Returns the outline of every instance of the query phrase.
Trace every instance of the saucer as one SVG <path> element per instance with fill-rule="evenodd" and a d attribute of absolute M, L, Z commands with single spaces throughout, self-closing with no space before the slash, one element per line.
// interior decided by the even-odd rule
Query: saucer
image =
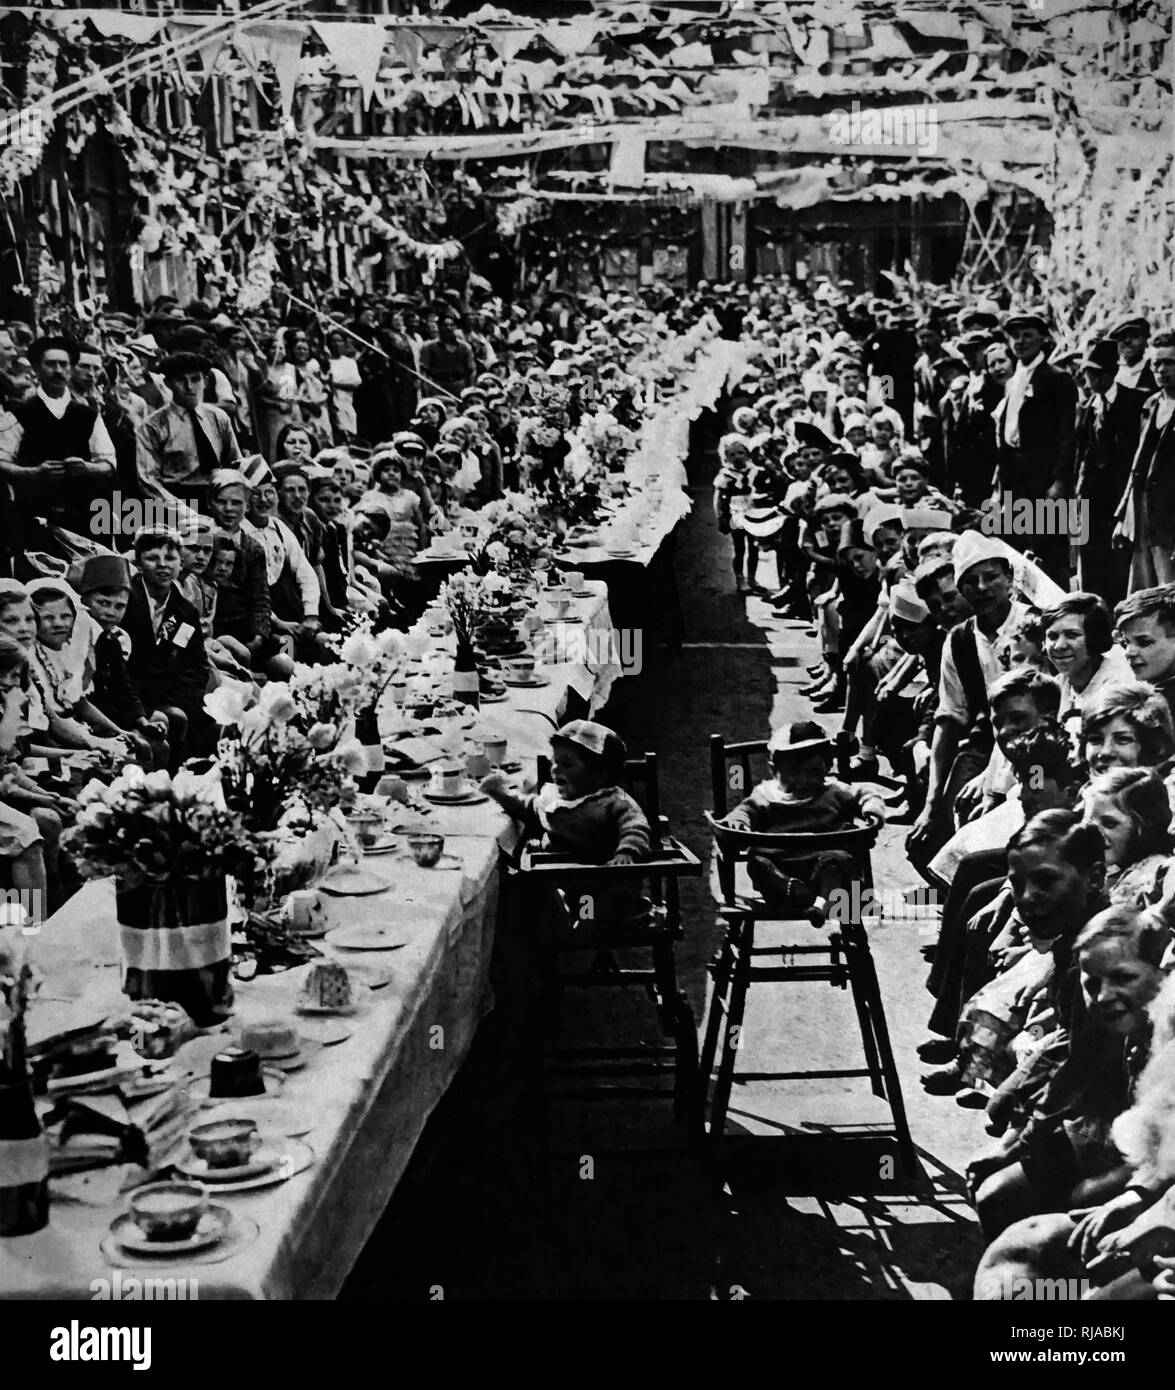
<path fill-rule="evenodd" d="M 609 558 L 618 559 L 622 559 L 633 558 L 637 552 L 633 549 L 629 548 L 606 548 L 605 553 Z"/>
<path fill-rule="evenodd" d="M 219 1185 L 223 1183 L 244 1180 L 262 1175 L 277 1166 L 282 1157 L 282 1151 L 270 1143 L 263 1143 L 254 1158 L 244 1164 L 218 1168 L 211 1168 L 206 1160 L 199 1158 L 188 1147 L 174 1166 L 184 1176 L 200 1182 Z"/>
<path fill-rule="evenodd" d="M 314 1151 L 306 1144 L 296 1139 L 278 1138 L 265 1145 L 276 1155 L 275 1163 L 266 1171 L 255 1176 L 216 1183 L 216 1193 L 222 1193 L 248 1191 L 278 1184 L 311 1166 L 315 1159 Z"/>
<path fill-rule="evenodd" d="M 479 697 L 480 703 L 496 703 L 505 702 L 509 697 L 505 691 L 498 693 L 480 693 Z"/>
<path fill-rule="evenodd" d="M 262 1059 L 263 1068 L 273 1068 L 281 1072 L 286 1073 L 300 1070 L 306 1065 L 314 1054 L 321 1050 L 322 1044 L 316 1040 L 302 1035 L 298 1051 L 290 1056 L 277 1058 L 270 1057 Z"/>
<path fill-rule="evenodd" d="M 405 929 L 392 930 L 384 927 L 353 926 L 338 928 L 327 934 L 326 943 L 338 949 L 360 951 L 377 951 L 398 949 L 406 945 L 412 938 Z"/>
<path fill-rule="evenodd" d="M 485 803 L 489 800 L 489 796 L 479 791 L 475 786 L 458 793 L 448 794 L 441 792 L 423 791 L 426 800 L 438 805 L 469 805 Z"/>
<path fill-rule="evenodd" d="M 119 1246 L 133 1254 L 160 1255 L 173 1255 L 184 1254 L 203 1249 L 220 1242 L 227 1232 L 232 1220 L 231 1212 L 225 1207 L 213 1205 L 204 1212 L 194 1233 L 185 1239 L 173 1241 L 149 1240 L 128 1211 L 114 1219 L 110 1229 Z"/>
<path fill-rule="evenodd" d="M 371 963 L 360 962 L 347 965 L 348 972 L 353 980 L 358 980 L 362 988 L 371 991 L 377 991 L 390 985 L 395 978 L 395 972 L 388 967 Z"/>
<path fill-rule="evenodd" d="M 361 868 L 345 868 L 341 870 L 337 869 L 325 878 L 320 885 L 322 891 L 335 896 L 359 896 L 377 894 L 386 890 L 391 886 L 389 881 L 375 872 Z"/>
<path fill-rule="evenodd" d="M 329 928 L 325 921 L 319 920 L 307 930 L 298 930 L 287 924 L 289 935 L 293 940 L 312 941 L 321 939 Z"/>
<path fill-rule="evenodd" d="M 360 846 L 362 854 L 366 856 L 386 854 L 394 850 L 398 843 L 394 835 L 386 831 L 374 844 Z M 325 926 L 321 934 L 325 934 Z"/>
<path fill-rule="evenodd" d="M 527 678 L 505 676 L 506 684 L 513 687 L 522 688 L 540 688 L 550 684 L 550 678 L 544 675 Z"/>
<path fill-rule="evenodd" d="M 352 977 L 351 982 L 352 997 L 350 1003 L 340 1008 L 331 1008 L 313 1004 L 299 1003 L 295 1004 L 295 1012 L 308 1018 L 343 1018 L 353 1016 L 367 999 L 371 986 Z M 312 1035 L 326 1046 L 332 1041 L 322 1034 L 321 1030 L 316 1029 Z"/>
<path fill-rule="evenodd" d="M 572 591 L 570 596 L 575 599 L 587 599 L 597 597 L 595 591 L 585 588 Z"/>

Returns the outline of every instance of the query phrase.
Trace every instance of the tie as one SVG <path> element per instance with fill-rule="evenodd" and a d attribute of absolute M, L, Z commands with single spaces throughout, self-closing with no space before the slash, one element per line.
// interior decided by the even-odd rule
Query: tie
<path fill-rule="evenodd" d="M 202 474 L 208 476 L 219 467 L 219 456 L 206 432 L 195 407 L 191 407 L 188 411 L 196 447 L 199 469 Z"/>

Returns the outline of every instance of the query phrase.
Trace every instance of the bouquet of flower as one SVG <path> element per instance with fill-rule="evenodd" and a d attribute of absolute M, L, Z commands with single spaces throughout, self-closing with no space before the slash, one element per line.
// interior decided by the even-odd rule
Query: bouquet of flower
<path fill-rule="evenodd" d="M 472 645 L 478 623 L 487 605 L 486 579 L 468 570 L 462 570 L 450 577 L 441 588 L 439 600 L 447 609 L 452 620 L 459 647 Z"/>
<path fill-rule="evenodd" d="M 492 569 L 503 573 L 513 571 L 531 573 L 538 562 L 550 559 L 552 554 L 551 533 L 539 510 L 539 499 L 533 494 L 507 493 L 500 499 L 487 504 L 478 514 L 479 531 L 471 556 L 471 567 L 476 574 L 485 575 Z"/>
<path fill-rule="evenodd" d="M 306 703 L 301 707 L 288 685 L 271 681 L 258 696 L 251 687 L 227 681 L 205 698 L 205 710 L 225 731 L 217 747 L 224 802 L 255 835 L 276 831 L 300 811 L 308 826 L 314 813 L 336 805 L 346 776 L 366 770 L 366 755 L 350 731 L 349 718 L 310 721 Z"/>
<path fill-rule="evenodd" d="M 297 668 L 290 684 L 291 692 L 306 713 L 312 713 L 316 721 L 335 719 L 346 713 L 375 707 L 392 681 L 403 672 L 406 654 L 402 635 L 392 628 L 375 635 L 370 615 L 361 613 L 353 617 L 346 632 L 327 640 L 339 657 L 338 662 L 327 666 Z"/>
<path fill-rule="evenodd" d="M 131 887 L 177 879 L 202 879 L 230 873 L 251 882 L 260 866 L 260 844 L 240 811 L 225 804 L 214 779 L 183 769 L 173 777 L 165 771 L 146 773 L 136 765 L 129 765 L 109 786 L 93 780 L 80 792 L 77 821 L 63 836 L 62 847 L 70 853 L 84 877 L 114 877 Z"/>
<path fill-rule="evenodd" d="M 23 1043 L 21 1028 L 32 987 L 32 974 L 26 958 L 26 939 L 17 926 L 0 926 L 0 1077 L 10 1081 L 18 1079 L 24 1070 Z"/>

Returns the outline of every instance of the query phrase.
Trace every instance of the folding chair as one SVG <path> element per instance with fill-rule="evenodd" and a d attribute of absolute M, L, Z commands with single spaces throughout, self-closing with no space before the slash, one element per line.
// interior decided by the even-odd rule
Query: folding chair
<path fill-rule="evenodd" d="M 729 810 L 728 791 L 738 790 L 741 798 L 762 778 L 751 775 L 768 764 L 766 741 L 731 743 L 714 734 L 710 745 L 714 813 L 707 816 L 715 832 L 715 865 L 724 939 L 709 967 L 712 983 L 700 1063 L 704 1086 L 714 1079 L 707 1132 L 715 1150 L 721 1145 L 733 1080 L 796 1080 L 868 1078 L 874 1094 L 889 1102 L 894 1134 L 907 1174 L 918 1173 L 917 1154 L 910 1133 L 867 931 L 858 910 L 862 896 L 873 886 L 870 852 L 878 833 L 872 825 L 819 834 L 771 835 L 733 831 L 719 823 Z M 736 1071 L 738 1045 L 749 988 L 754 982 L 825 982 L 852 992 L 865 1060 L 865 1067 L 757 1073 Z M 818 942 L 768 947 L 755 946 L 756 923 L 791 919 L 768 907 L 761 895 L 739 891 L 737 868 L 754 848 L 802 854 L 833 848 L 850 853 L 861 892 L 848 894 L 850 908 Z"/>
<path fill-rule="evenodd" d="M 697 1031 L 692 1009 L 677 980 L 676 945 L 684 936 L 677 880 L 702 875 L 701 861 L 668 833 L 667 819 L 661 815 L 655 754 L 627 761 L 624 785 L 644 809 L 651 829 L 651 856 L 630 866 L 591 865 L 567 860 L 528 841 L 506 873 L 516 892 L 516 901 L 528 921 L 542 921 L 544 891 L 572 885 L 577 893 L 618 885 L 639 886 L 653 903 L 646 919 L 621 923 L 602 940 L 582 947 L 562 946 L 551 964 L 546 986 L 552 1013 L 557 1013 L 565 989 L 642 987 L 655 1007 L 659 1030 L 671 1045 L 562 1047 L 546 1049 L 545 1070 L 551 1089 L 561 1097 L 595 1101 L 644 1098 L 673 1098 L 675 1116 L 701 1135 L 704 1098 L 697 1067 Z M 643 966 L 620 965 L 616 952 L 639 951 L 647 955 Z M 562 970 L 560 961 L 591 951 L 588 965 Z M 546 759 L 538 760 L 538 786 L 549 780 L 550 766 Z M 672 1076 L 672 1091 L 652 1082 Z"/>

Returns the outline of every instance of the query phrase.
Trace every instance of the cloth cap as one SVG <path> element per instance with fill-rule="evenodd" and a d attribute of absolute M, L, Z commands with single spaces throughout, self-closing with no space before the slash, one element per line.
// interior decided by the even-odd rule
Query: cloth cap
<path fill-rule="evenodd" d="M 392 444 L 397 452 L 401 452 L 407 449 L 417 451 L 422 454 L 427 452 L 427 447 L 423 438 L 417 433 L 410 431 L 400 431 L 393 436 Z"/>
<path fill-rule="evenodd" d="M 1115 341 L 1126 336 L 1141 333 L 1149 334 L 1150 328 L 1148 320 L 1140 315 L 1121 320 L 1110 330 L 1108 337 Z"/>
<path fill-rule="evenodd" d="M 1000 539 L 972 529 L 961 534 L 952 555 L 956 584 L 965 572 L 976 565 L 991 560 L 998 560 L 1010 564 L 1007 551 Z"/>
<path fill-rule="evenodd" d="M 196 373 L 204 374 L 210 367 L 208 359 L 194 352 L 178 352 L 165 357 L 158 370 L 165 379 L 171 379 L 181 376 Z"/>
<path fill-rule="evenodd" d="M 773 732 L 768 743 L 768 752 L 773 758 L 778 754 L 814 750 L 830 751 L 833 743 L 823 728 L 815 721 L 794 721 L 780 727 Z"/>
<path fill-rule="evenodd" d="M 871 545 L 879 527 L 896 524 L 904 527 L 903 514 L 903 509 L 893 504 L 883 503 L 872 508 L 863 518 L 864 536 Z"/>
<path fill-rule="evenodd" d="M 1100 370 L 1117 371 L 1118 363 L 1118 355 L 1117 344 L 1111 340 L 1104 339 L 1091 342 L 1082 355 L 1082 365 L 1093 367 Z"/>
<path fill-rule="evenodd" d="M 931 508 L 902 508 L 902 518 L 906 531 L 913 530 L 937 531 L 950 530 L 952 522 L 951 513 Z"/>
<path fill-rule="evenodd" d="M 912 623 L 921 623 L 930 617 L 929 609 L 918 595 L 913 584 L 906 579 L 893 586 L 889 593 L 889 606 L 891 617 Z"/>
<path fill-rule="evenodd" d="M 553 738 L 579 746 L 597 757 L 612 755 L 623 756 L 624 748 L 623 742 L 615 732 L 603 725 L 594 721 L 580 719 L 569 722 L 558 729 Z"/>
<path fill-rule="evenodd" d="M 1006 318 L 1003 325 L 1005 332 L 1011 332 L 1017 328 L 1024 327 L 1034 328 L 1044 335 L 1051 335 L 1051 330 L 1047 321 L 1041 314 L 1030 311 L 1022 311 L 1009 314 Z"/>
<path fill-rule="evenodd" d="M 233 486 L 240 486 L 250 491 L 253 485 L 244 472 L 239 469 L 224 468 L 215 470 L 211 475 L 210 488 L 213 495 Z"/>
<path fill-rule="evenodd" d="M 85 594 L 97 589 L 110 588 L 129 588 L 131 581 L 130 568 L 124 556 L 112 554 L 99 554 L 88 558 L 71 570 L 69 579 L 72 586 L 79 594 Z"/>
<path fill-rule="evenodd" d="M 815 507 L 816 511 L 825 511 L 837 508 L 849 511 L 853 516 L 857 516 L 857 502 L 847 494 L 830 493 L 816 501 Z"/>

